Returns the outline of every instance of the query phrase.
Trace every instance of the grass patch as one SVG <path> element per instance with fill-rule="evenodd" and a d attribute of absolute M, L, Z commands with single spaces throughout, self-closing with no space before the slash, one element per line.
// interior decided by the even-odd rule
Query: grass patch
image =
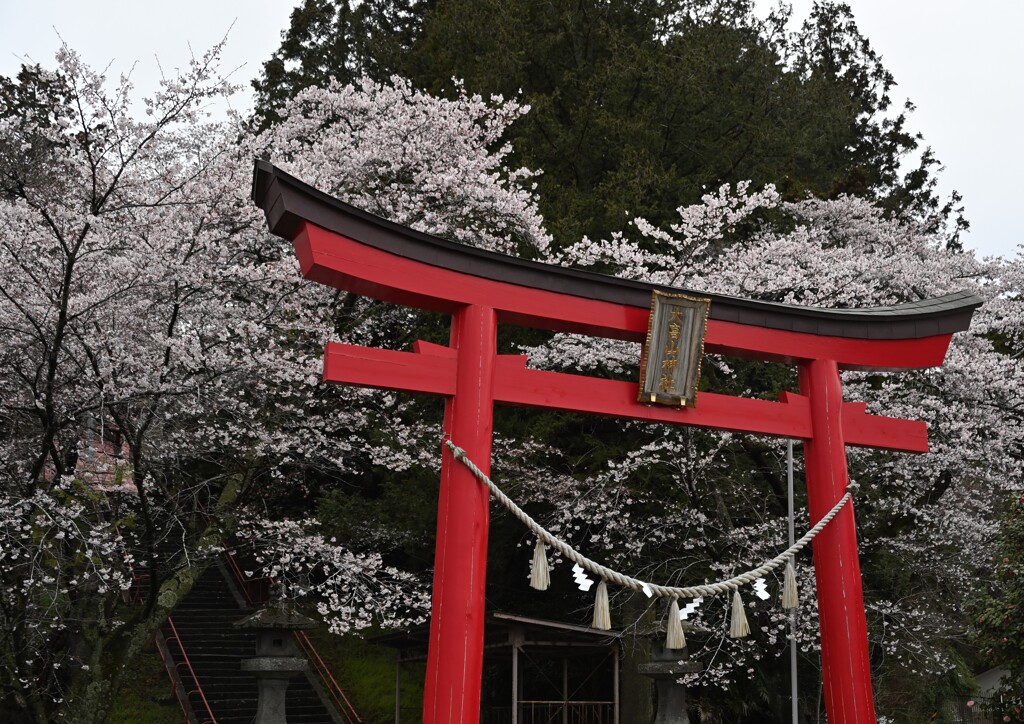
<path fill-rule="evenodd" d="M 356 636 L 338 636 L 329 633 L 324 625 L 308 633 L 319 654 L 351 701 L 356 711 L 366 724 L 381 724 L 394 721 L 395 650 L 368 642 Z M 425 663 L 402 664 L 402 724 L 415 724 L 420 721 L 425 670 Z"/>
<path fill-rule="evenodd" d="M 135 661 L 130 674 L 126 678 L 107 720 L 109 724 L 181 724 L 183 717 L 182 711 L 171 690 L 171 685 L 156 647 L 150 642 Z"/>

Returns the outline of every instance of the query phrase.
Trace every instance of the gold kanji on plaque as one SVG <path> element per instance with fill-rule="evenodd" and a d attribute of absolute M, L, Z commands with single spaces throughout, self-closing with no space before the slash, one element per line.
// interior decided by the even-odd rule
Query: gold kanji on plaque
<path fill-rule="evenodd" d="M 647 337 L 641 362 L 639 402 L 692 407 L 695 403 L 710 299 L 654 291 Z"/>

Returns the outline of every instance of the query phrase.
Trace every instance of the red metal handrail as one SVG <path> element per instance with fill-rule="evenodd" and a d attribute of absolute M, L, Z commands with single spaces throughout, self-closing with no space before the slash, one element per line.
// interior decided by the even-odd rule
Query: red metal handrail
<path fill-rule="evenodd" d="M 120 596 L 123 603 L 134 605 L 141 605 L 144 601 L 144 597 L 142 591 L 143 586 L 149 581 L 149 573 L 137 573 L 133 568 L 132 573 L 132 580 L 129 588 L 125 589 L 120 592 Z"/>
<path fill-rule="evenodd" d="M 315 647 L 304 632 L 297 630 L 294 634 L 298 645 L 302 648 L 326 691 L 331 698 L 340 714 L 351 724 L 361 724 L 362 720 L 354 708 L 344 691 L 318 653 Z M 253 604 L 264 602 L 267 596 L 260 596 L 259 593 L 265 593 L 262 583 L 273 579 L 267 578 L 252 579 L 245 575 L 234 554 L 225 549 L 225 558 L 248 603 Z M 255 594 L 251 587 L 255 584 L 260 586 Z"/>
<path fill-rule="evenodd" d="M 184 716 L 185 724 L 189 724 L 190 719 L 187 705 L 182 699 L 179 693 L 175 674 L 165 653 L 166 641 L 164 646 L 155 645 L 159 654 L 166 673 L 171 683 L 172 692 L 176 701 L 178 702 Z M 184 689 L 184 685 L 180 688 Z M 154 641 L 156 640 L 154 634 Z"/>
<path fill-rule="evenodd" d="M 295 631 L 295 638 L 305 653 L 324 686 L 334 702 L 337 709 L 350 723 L 361 724 L 362 720 L 357 713 L 343 690 L 335 679 L 327 666 L 322 660 L 306 633 L 302 631 Z"/>
<path fill-rule="evenodd" d="M 181 684 L 181 691 L 185 692 L 184 700 L 175 685 L 175 693 L 185 715 L 186 724 L 189 722 L 189 717 L 192 707 L 191 699 L 195 694 L 199 695 L 207 716 L 201 724 L 217 724 L 217 721 L 208 702 L 171 618 L 169 616 L 166 621 L 173 635 L 164 638 L 165 645 L 173 639 L 176 643 L 183 660 L 175 664 L 173 673 L 164 652 L 160 650 L 165 669 L 173 682 L 176 678 Z M 185 691 L 184 683 L 179 670 L 182 666 L 186 668 L 195 688 Z"/>
<path fill-rule="evenodd" d="M 266 586 L 273 580 L 267 577 L 257 578 L 250 578 L 242 571 L 234 553 L 225 548 L 224 555 L 228 565 L 246 600 L 250 604 L 264 603 L 268 598 Z"/>
<path fill-rule="evenodd" d="M 190 724 L 191 718 L 191 711 L 190 697 L 197 691 L 201 695 L 209 717 L 201 724 L 216 724 L 216 720 L 212 713 L 185 652 L 172 621 L 168 616 L 167 623 L 171 628 L 173 636 L 164 638 L 164 647 L 156 646 L 166 673 L 171 683 L 174 695 L 182 710 L 185 724 Z M 176 641 L 185 663 L 187 663 L 190 675 L 197 689 L 187 693 L 183 699 L 180 692 L 186 690 L 180 674 L 177 670 L 182 664 L 177 664 L 172 668 L 171 663 L 168 659 L 169 651 L 166 645 L 172 638 Z M 120 591 L 123 604 L 138 605 L 143 603 L 142 587 L 149 579 L 149 573 L 138 573 L 133 570 L 132 579 L 132 584 L 128 589 Z M 176 682 L 181 682 L 180 691 Z"/>

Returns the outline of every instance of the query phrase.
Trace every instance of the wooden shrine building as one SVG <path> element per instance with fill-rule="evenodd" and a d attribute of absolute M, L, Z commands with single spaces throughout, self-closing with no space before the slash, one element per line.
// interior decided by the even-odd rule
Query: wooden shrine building
<path fill-rule="evenodd" d="M 620 633 L 614 630 L 603 631 L 588 627 L 492 611 L 485 622 L 484 650 L 480 724 L 619 724 Z M 401 699 L 402 681 L 410 675 L 410 664 L 426 661 L 429 638 L 429 625 L 388 634 L 373 638 L 374 643 L 396 649 L 395 723 L 402 721 Z M 408 712 L 410 720 L 418 720 L 418 712 Z"/>

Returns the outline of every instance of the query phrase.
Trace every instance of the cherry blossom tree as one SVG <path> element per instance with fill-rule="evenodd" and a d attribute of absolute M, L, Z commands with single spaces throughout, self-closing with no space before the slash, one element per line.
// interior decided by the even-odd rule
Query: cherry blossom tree
<path fill-rule="evenodd" d="M 1024 671 L 1021 663 L 1024 640 L 1019 612 L 1022 592 L 1021 574 L 1024 557 L 1024 494 L 1009 503 L 1002 521 L 993 580 L 986 585 L 981 586 L 973 606 L 976 613 L 975 632 L 978 643 L 982 646 L 986 659 L 1005 669 L 1006 673 L 988 706 L 997 717 L 1001 715 L 1004 721 L 1024 721 Z"/>
<path fill-rule="evenodd" d="M 319 382 L 323 342 L 330 338 L 385 337 L 409 320 L 399 312 L 375 313 L 372 306 L 302 281 L 289 245 L 270 235 L 249 198 L 253 158 L 264 155 L 351 201 L 424 230 L 505 250 L 543 248 L 547 242 L 528 187 L 529 171 L 505 168 L 501 133 L 524 110 L 513 103 L 467 95 L 448 102 L 417 93 L 401 81 L 308 91 L 282 112 L 286 122 L 265 134 L 250 134 L 239 117 L 217 125 L 204 120 L 204 104 L 233 89 L 216 75 L 217 48 L 162 85 L 137 119 L 131 108 L 131 83 L 124 77 L 114 89 L 67 48 L 59 52 L 57 72 L 26 68 L 16 81 L 4 80 L 0 102 L 0 415 L 0 646 L 5 664 L 0 686 L 0 708 L 14 720 L 102 722 L 127 666 L 235 532 L 246 536 L 266 570 L 310 597 L 337 632 L 363 627 L 375 618 L 391 625 L 423 616 L 424 582 L 387 564 L 371 539 L 357 551 L 328 540 L 313 519 L 281 520 L 282 505 L 357 470 L 361 460 L 389 459 L 397 468 L 436 464 L 422 452 L 415 423 L 395 422 L 386 439 L 372 433 L 402 410 L 396 399 L 327 387 Z M 134 583 L 143 605 L 125 603 Z"/>
<path fill-rule="evenodd" d="M 974 580 L 989 567 L 997 530 L 999 500 L 1024 486 L 1022 465 L 1024 368 L 1019 360 L 1021 259 L 979 261 L 972 254 L 950 251 L 945 239 L 907 220 L 886 219 L 873 204 L 854 198 L 783 203 L 771 187 L 757 191 L 742 185 L 706 195 L 701 204 L 679 209 L 679 222 L 664 230 L 637 218 L 628 231 L 600 241 L 582 239 L 555 260 L 662 284 L 789 303 L 831 307 L 861 307 L 901 303 L 968 288 L 986 300 L 969 333 L 957 334 L 943 368 L 890 374 L 844 373 L 846 398 L 864 400 L 877 413 L 924 420 L 929 424 L 931 453 L 917 456 L 849 449 L 851 478 L 862 484 L 856 503 L 872 650 L 880 707 L 901 705 L 887 698 L 887 682 L 916 677 L 933 682 L 952 672 L 960 662 L 967 623 L 963 609 Z M 587 467 L 548 440 L 544 456 L 561 468 L 522 495 L 550 506 L 552 524 L 587 551 L 601 551 L 615 566 L 657 581 L 696 583 L 723 578 L 756 565 L 786 548 L 784 448 L 771 440 L 630 423 L 621 427 L 622 451 Z M 748 596 L 758 632 L 751 640 L 729 640 L 724 622 L 728 601 L 706 601 L 691 618 L 690 654 L 707 668 L 687 680 L 703 698 L 725 700 L 713 692 L 771 680 L 771 661 L 786 651 L 786 618 L 773 601 L 763 604 Z M 558 334 L 551 342 L 528 349 L 532 364 L 617 376 L 636 375 L 638 345 Z M 796 389 L 795 370 L 776 365 L 760 365 L 709 355 L 703 365 L 710 390 L 758 396 Z M 798 559 L 802 609 L 798 640 L 805 659 L 815 667 L 818 643 L 810 555 Z"/>
<path fill-rule="evenodd" d="M 157 548 L 173 535 L 193 540 L 197 495 L 177 486 L 170 471 L 159 463 L 175 453 L 160 442 L 164 421 L 178 408 L 195 419 L 204 413 L 187 399 L 223 368 L 204 331 L 205 319 L 218 326 L 218 296 L 205 286 L 202 255 L 225 230 L 203 194 L 216 162 L 230 147 L 197 119 L 204 101 L 229 89 L 211 75 L 211 56 L 196 60 L 182 76 L 168 81 L 146 107 L 146 120 L 134 121 L 128 111 L 130 83 L 124 78 L 114 93 L 67 48 L 58 56 L 59 72 L 23 71 L 19 93 L 30 98 L 39 87 L 56 87 L 61 103 L 37 109 L 16 106 L 13 92 L 3 98 L 2 234 L 0 312 L 4 435 L 0 455 L 3 484 L 2 618 L 5 666 L 3 706 L 22 710 L 12 717 L 48 721 L 65 711 L 76 721 L 100 719 L 123 661 L 135 654 L 190 583 L 192 571 L 179 559 L 175 569 L 156 570 Z M 152 569 L 146 607 L 125 612 L 116 604 L 137 563 Z M 103 491 L 110 473 L 135 492 L 131 501 Z M 222 485 L 209 501 L 215 509 L 221 491 L 229 499 L 238 485 Z M 183 434 L 191 422 L 183 417 L 177 427 Z"/>

